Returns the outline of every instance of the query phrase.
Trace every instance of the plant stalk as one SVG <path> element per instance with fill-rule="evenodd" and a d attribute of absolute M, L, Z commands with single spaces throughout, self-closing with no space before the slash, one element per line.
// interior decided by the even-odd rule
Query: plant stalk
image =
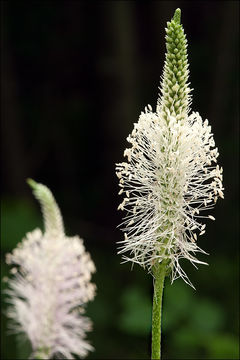
<path fill-rule="evenodd" d="M 153 266 L 154 286 L 153 302 L 152 319 L 152 360 L 161 360 L 161 335 L 162 301 L 163 291 L 164 285 L 164 281 L 166 273 L 166 264 L 165 262 L 158 264 Z"/>
<path fill-rule="evenodd" d="M 50 359 L 50 349 L 48 348 L 43 347 L 45 348 L 41 348 L 36 351 L 34 356 L 34 360 L 38 360 L 42 359 L 40 360 L 46 359 Z"/>

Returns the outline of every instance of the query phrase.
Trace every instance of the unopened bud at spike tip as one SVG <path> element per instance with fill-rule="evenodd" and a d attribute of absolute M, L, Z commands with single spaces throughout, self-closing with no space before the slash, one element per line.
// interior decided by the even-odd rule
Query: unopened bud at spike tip
<path fill-rule="evenodd" d="M 182 23 L 181 22 L 181 12 L 180 8 L 177 8 L 175 11 L 173 18 L 174 21 L 178 24 Z"/>
<path fill-rule="evenodd" d="M 188 80 L 189 74 L 187 54 L 187 42 L 183 27 L 180 22 L 181 18 L 181 10 L 177 8 L 171 21 L 167 23 L 166 50 L 167 48 L 166 58 L 161 82 L 157 110 L 164 114 L 165 120 L 167 121 L 169 110 L 171 115 L 177 117 L 178 115 L 178 120 L 182 120 L 189 114 L 191 99 L 189 84 Z"/>
<path fill-rule="evenodd" d="M 33 179 L 29 178 L 28 177 L 26 181 L 29 186 L 33 189 L 35 189 L 37 184 Z"/>

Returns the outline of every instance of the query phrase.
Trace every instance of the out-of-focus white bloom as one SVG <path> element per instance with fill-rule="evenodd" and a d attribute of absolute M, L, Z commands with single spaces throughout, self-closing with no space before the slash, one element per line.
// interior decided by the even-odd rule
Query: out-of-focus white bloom
<path fill-rule="evenodd" d="M 211 209 L 219 196 L 223 198 L 222 173 L 222 168 L 216 165 L 218 154 L 208 120 L 203 121 L 197 112 L 188 116 L 190 100 L 188 84 L 187 44 L 179 18 L 179 22 L 175 19 L 168 23 L 167 34 L 167 52 L 162 82 L 161 93 L 156 112 L 153 112 L 150 105 L 141 114 L 138 122 L 134 124 L 134 129 L 127 139 L 131 146 L 125 150 L 124 154 L 128 161 L 116 165 L 116 173 L 119 179 L 120 193 L 125 196 L 118 209 L 128 211 L 121 226 L 124 233 L 124 240 L 120 241 L 120 254 L 129 253 L 123 256 L 124 261 L 130 261 L 145 267 L 151 272 L 152 266 L 157 262 L 165 261 L 171 270 L 172 281 L 180 276 L 188 283 L 192 285 L 179 263 L 179 259 L 184 258 L 188 259 L 193 263 L 204 263 L 195 258 L 194 253 L 199 252 L 204 252 L 196 243 L 197 233 L 202 236 L 205 232 L 205 224 L 201 223 L 200 218 L 208 218 L 214 220 L 213 215 L 200 215 L 200 211 L 206 211 Z"/>
<path fill-rule="evenodd" d="M 6 263 L 16 265 L 11 272 L 15 275 L 9 281 L 8 298 L 9 306 L 7 314 L 12 320 L 13 331 L 26 333 L 32 344 L 34 358 L 48 359 L 52 356 L 62 358 L 73 359 L 75 354 L 84 358 L 93 348 L 85 339 L 87 331 L 91 330 L 91 321 L 84 315 L 86 302 L 93 299 L 95 295 L 95 285 L 90 282 L 92 274 L 95 270 L 94 264 L 84 247 L 83 242 L 78 236 L 68 237 L 64 234 L 64 229 L 60 211 L 49 189 L 44 185 L 35 183 L 32 179 L 28 181 L 34 190 L 34 194 L 41 204 L 46 230 L 44 234 L 38 229 L 26 234 L 26 236 L 6 259 Z"/>

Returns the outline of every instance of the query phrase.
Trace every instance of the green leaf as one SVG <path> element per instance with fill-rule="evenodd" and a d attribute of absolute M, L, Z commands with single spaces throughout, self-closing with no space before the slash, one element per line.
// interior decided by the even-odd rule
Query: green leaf
<path fill-rule="evenodd" d="M 166 285 L 164 290 L 163 307 L 163 317 L 162 321 L 163 333 L 167 331 L 172 329 L 182 322 L 183 320 L 187 318 L 192 311 L 192 307 L 194 306 L 194 297 L 193 299 L 194 294 L 191 288 L 182 281 L 175 281 L 172 285 L 166 281 Z"/>
<path fill-rule="evenodd" d="M 25 199 L 14 200 L 4 198 L 6 199 L 2 199 L 2 204 L 1 209 L 2 213 L 1 222 L 1 230 L 2 248 L 4 252 L 12 250 L 18 242 L 20 242 L 27 232 L 31 231 L 35 228 L 40 226 L 42 222 L 41 219 L 33 205 Z"/>
<path fill-rule="evenodd" d="M 191 315 L 191 325 L 195 328 L 199 329 L 200 331 L 207 332 L 212 332 L 220 329 L 224 326 L 224 322 L 225 318 L 223 309 L 216 303 L 212 302 L 211 301 L 206 299 L 202 300 L 200 299 L 198 303 L 195 304 L 194 310 Z"/>
<path fill-rule="evenodd" d="M 141 289 L 137 287 L 131 287 L 126 290 L 123 295 L 121 299 L 122 307 L 123 307 L 123 311 L 120 316 L 118 325 L 121 331 L 135 335 L 145 335 L 149 334 L 151 327 L 151 300 L 150 296 Z"/>
<path fill-rule="evenodd" d="M 230 334 L 223 334 L 216 336 L 209 344 L 209 357 L 212 359 L 239 359 L 239 340 L 234 336 Z"/>

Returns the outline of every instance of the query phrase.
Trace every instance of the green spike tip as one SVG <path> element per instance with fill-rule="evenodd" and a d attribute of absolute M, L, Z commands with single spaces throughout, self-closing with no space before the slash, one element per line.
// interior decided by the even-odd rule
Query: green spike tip
<path fill-rule="evenodd" d="M 28 185 L 33 189 L 36 189 L 37 185 L 37 184 L 33 179 L 29 178 L 25 181 L 29 184 Z"/>
<path fill-rule="evenodd" d="M 175 11 L 173 18 L 174 21 L 178 24 L 182 23 L 181 22 L 181 12 L 180 8 L 177 8 Z"/>

